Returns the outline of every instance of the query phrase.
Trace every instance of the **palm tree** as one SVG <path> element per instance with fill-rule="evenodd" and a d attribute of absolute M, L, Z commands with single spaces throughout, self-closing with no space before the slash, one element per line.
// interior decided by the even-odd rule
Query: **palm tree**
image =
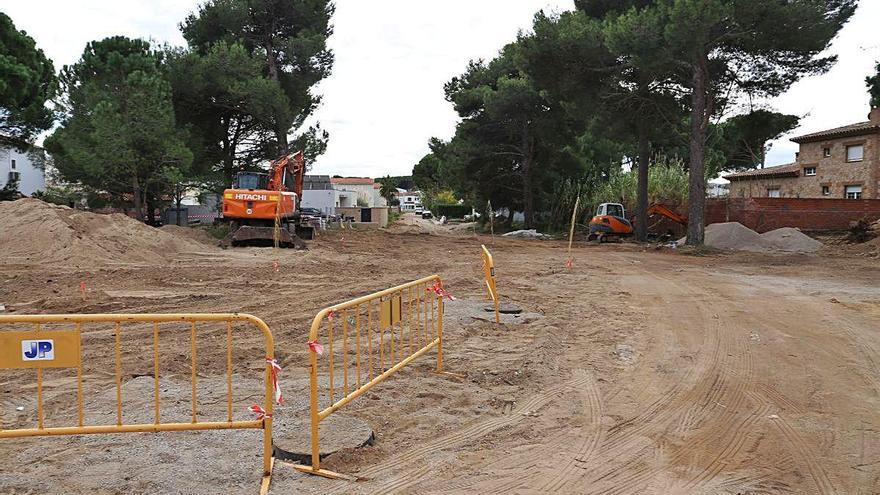
<path fill-rule="evenodd" d="M 380 195 L 385 198 L 388 205 L 390 206 L 392 201 L 397 193 L 397 188 L 390 176 L 386 176 L 386 177 L 380 180 L 381 186 L 380 191 Z"/>

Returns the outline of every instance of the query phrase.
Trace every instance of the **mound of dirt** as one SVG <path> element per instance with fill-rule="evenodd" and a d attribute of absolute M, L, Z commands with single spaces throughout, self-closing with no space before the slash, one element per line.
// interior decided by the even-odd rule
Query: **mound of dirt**
<path fill-rule="evenodd" d="M 705 245 L 722 250 L 738 250 L 756 252 L 771 252 L 776 251 L 804 253 L 816 252 L 823 247 L 822 243 L 811 238 L 795 228 L 781 228 L 763 234 L 759 234 L 753 230 L 737 222 L 715 223 L 706 227 L 704 241 Z M 677 242 L 682 246 L 687 238 L 682 238 Z"/>
<path fill-rule="evenodd" d="M 727 222 L 723 223 L 712 224 L 706 227 L 705 232 L 704 243 L 708 246 L 718 249 L 727 250 L 740 250 L 758 252 L 764 252 L 771 251 L 776 247 L 771 241 L 763 239 L 761 235 L 737 222 Z"/>
<path fill-rule="evenodd" d="M 171 225 L 165 225 L 160 228 L 164 231 L 174 235 L 183 237 L 206 244 L 213 245 L 217 245 L 218 239 L 214 238 L 213 236 L 203 229 L 199 228 Z"/>
<path fill-rule="evenodd" d="M 822 243 L 804 234 L 798 229 L 789 227 L 785 227 L 761 234 L 761 237 L 775 245 L 778 250 L 789 252 L 809 253 L 817 251 L 823 247 Z"/>
<path fill-rule="evenodd" d="M 185 251 L 204 251 L 207 246 L 193 240 L 151 227 L 122 214 L 105 215 L 76 210 L 30 198 L 0 203 L 0 258 L 7 262 L 27 264 L 40 263 L 64 263 L 69 265 L 150 262 L 162 257 Z"/>

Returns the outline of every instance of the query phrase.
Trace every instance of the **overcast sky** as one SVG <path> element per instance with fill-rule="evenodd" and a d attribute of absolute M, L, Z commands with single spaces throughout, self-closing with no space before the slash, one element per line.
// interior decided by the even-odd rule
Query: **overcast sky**
<path fill-rule="evenodd" d="M 327 153 L 319 158 L 313 173 L 368 176 L 409 175 L 413 165 L 428 151 L 427 142 L 432 136 L 450 138 L 454 131 L 456 116 L 443 94 L 443 83 L 464 70 L 469 59 L 493 57 L 502 46 L 514 39 L 519 29 L 528 29 L 536 10 L 559 11 L 571 8 L 572 0 L 448 0 L 434 2 L 392 0 L 336 0 L 335 35 L 329 40 L 336 57 L 333 74 L 319 86 L 325 100 L 315 117 L 331 135 Z M 77 61 L 87 41 L 118 34 L 151 39 L 159 43 L 184 44 L 177 24 L 201 2 L 194 0 L 0 0 L 1 10 L 9 15 L 18 28 L 27 31 L 58 67 Z M 866 120 L 868 101 L 864 80 L 880 56 L 880 41 L 876 23 L 880 16 L 880 0 L 862 0 L 860 8 L 830 49 L 840 57 L 839 63 L 827 74 L 798 82 L 788 93 L 768 103 L 777 110 L 803 116 L 800 129 L 776 142 L 768 157 L 768 165 L 792 162 L 797 146 L 787 140 L 791 136 Z"/>

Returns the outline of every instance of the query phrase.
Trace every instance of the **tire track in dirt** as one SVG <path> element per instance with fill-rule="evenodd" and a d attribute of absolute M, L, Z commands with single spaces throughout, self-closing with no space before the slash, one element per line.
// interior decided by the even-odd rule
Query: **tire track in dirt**
<path fill-rule="evenodd" d="M 562 491 L 569 483 L 579 469 L 576 463 L 586 463 L 596 450 L 602 437 L 601 420 L 603 407 L 597 384 L 591 379 L 590 386 L 584 389 L 590 414 L 589 435 L 585 437 L 576 455 L 570 456 L 566 464 L 558 473 L 554 473 L 555 479 L 551 478 L 551 482 L 539 487 L 539 491 L 553 493 Z"/>
<path fill-rule="evenodd" d="M 421 460 L 429 454 L 472 442 L 498 429 L 511 426 L 524 420 L 528 414 L 547 405 L 557 398 L 564 390 L 572 388 L 578 390 L 590 384 L 592 379 L 587 374 L 579 373 L 567 382 L 561 385 L 547 389 L 542 393 L 531 397 L 522 402 L 507 415 L 491 418 L 487 420 L 475 422 L 442 436 L 435 440 L 426 442 L 419 447 L 392 457 L 387 460 L 358 473 L 359 478 L 382 479 L 380 483 L 371 487 L 369 493 L 388 493 L 415 485 L 431 474 L 431 469 L 417 475 L 410 469 L 412 464 Z M 351 486 L 343 486 L 329 493 L 347 493 L 351 491 Z"/>
<path fill-rule="evenodd" d="M 490 470 L 503 472 L 510 471 L 513 475 L 496 474 L 475 479 L 465 479 L 458 483 L 444 484 L 442 489 L 432 493 L 449 493 L 467 489 L 465 493 L 507 494 L 510 490 L 528 487 L 530 481 L 548 478 L 552 480 L 537 490 L 542 493 L 555 492 L 560 490 L 561 486 L 555 486 L 567 481 L 571 472 L 578 469 L 577 464 L 587 462 L 601 439 L 602 402 L 597 382 L 588 374 L 589 385 L 578 390 L 584 397 L 587 408 L 586 412 L 590 417 L 590 423 L 582 431 L 588 430 L 583 437 L 576 452 L 570 453 L 566 447 L 571 444 L 572 432 L 566 432 L 551 437 L 548 442 L 534 449 L 498 460 L 481 467 L 482 471 Z M 559 464 L 563 465 L 562 469 L 546 469 L 547 460 L 554 457 L 559 458 Z M 538 460 L 544 461 L 542 466 L 538 466 Z M 534 475 L 540 470 L 540 478 Z M 576 372 L 587 374 L 583 369 Z"/>
<path fill-rule="evenodd" d="M 842 323 L 841 327 L 844 333 L 848 336 L 851 341 L 852 345 L 865 360 L 866 364 L 864 372 L 865 378 L 870 384 L 877 394 L 880 394 L 880 367 L 877 356 L 880 355 L 870 342 L 859 332 L 854 329 L 854 326 L 848 318 L 842 318 L 838 321 Z"/>
<path fill-rule="evenodd" d="M 737 411 L 745 405 L 745 392 L 753 377 L 753 372 L 748 344 L 739 339 L 731 338 L 732 333 L 725 320 L 716 315 L 713 319 L 719 322 L 715 327 L 715 346 L 713 356 L 708 365 L 699 370 L 700 377 L 695 385 L 687 390 L 674 390 L 661 398 L 663 409 L 658 410 L 656 401 L 650 410 L 653 414 L 647 419 L 644 414 L 636 418 L 643 426 L 631 428 L 631 435 L 618 438 L 618 444 L 608 444 L 607 456 L 617 459 L 633 452 L 621 447 L 631 436 L 653 429 L 661 432 L 670 430 L 685 434 L 702 428 L 713 435 L 703 435 L 695 441 L 688 441 L 683 448 L 667 459 L 667 463 L 677 463 L 700 453 L 699 449 L 718 443 L 718 429 L 722 438 L 728 439 L 726 447 L 710 460 L 698 474 L 685 482 L 688 487 L 693 488 L 717 475 L 724 467 L 727 460 L 737 454 L 745 444 L 750 427 L 760 419 L 761 409 L 757 409 L 744 416 Z M 621 477 L 622 472 L 628 469 L 624 466 L 616 466 L 597 476 L 594 481 L 610 485 L 602 493 L 612 494 L 633 492 L 639 490 L 664 468 L 661 462 L 655 462 L 653 467 L 643 462 L 635 463 L 631 471 Z M 713 321 L 707 318 L 706 301 L 693 299 L 705 321 Z M 641 445 L 635 455 L 641 458 L 656 449 L 651 445 Z M 658 277 L 647 270 L 640 270 L 659 279 L 668 285 L 679 286 L 674 282 Z M 722 415 L 711 415 L 719 407 L 724 409 Z M 733 388 L 729 387 L 728 375 L 733 375 Z M 729 363 L 727 356 L 740 356 Z M 687 406 L 695 402 L 697 407 Z"/>
<path fill-rule="evenodd" d="M 650 443 L 646 444 L 645 438 L 653 431 L 665 430 L 681 416 L 681 403 L 687 404 L 687 398 L 692 397 L 698 400 L 715 392 L 719 385 L 713 375 L 720 361 L 722 341 L 717 323 L 706 329 L 698 358 L 694 366 L 686 370 L 684 376 L 654 401 L 640 414 L 616 425 L 609 430 L 606 443 L 600 446 L 597 456 L 601 458 L 616 459 L 612 466 L 604 465 L 581 474 L 583 478 L 588 476 L 596 483 L 607 486 L 606 490 L 628 492 L 637 491 L 640 482 L 650 477 L 657 469 L 650 468 L 641 460 L 652 457 L 654 448 Z M 697 325 L 701 323 L 714 321 L 704 303 L 698 298 L 693 298 L 692 291 L 639 266 L 639 271 L 671 290 L 665 290 L 661 297 L 668 302 L 692 300 L 693 304 L 677 307 L 663 315 L 655 315 L 658 321 L 690 321 Z"/>
<path fill-rule="evenodd" d="M 828 474 L 822 466 L 820 461 L 815 453 L 799 434 L 783 416 L 779 415 L 770 419 L 782 435 L 785 441 L 794 447 L 790 450 L 794 456 L 807 471 L 814 482 L 820 495 L 841 493 L 836 490 Z M 771 398 L 758 391 L 753 391 L 749 394 L 755 401 L 760 402 L 768 406 L 778 406 Z"/>

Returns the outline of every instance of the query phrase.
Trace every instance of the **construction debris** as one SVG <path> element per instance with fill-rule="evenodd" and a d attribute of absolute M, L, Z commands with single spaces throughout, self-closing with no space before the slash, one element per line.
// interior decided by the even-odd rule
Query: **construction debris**
<path fill-rule="evenodd" d="M 527 230 L 519 230 L 510 232 L 503 234 L 503 237 L 508 237 L 528 239 L 538 239 L 545 240 L 553 238 L 545 234 L 539 233 L 534 229 L 529 229 Z"/>

